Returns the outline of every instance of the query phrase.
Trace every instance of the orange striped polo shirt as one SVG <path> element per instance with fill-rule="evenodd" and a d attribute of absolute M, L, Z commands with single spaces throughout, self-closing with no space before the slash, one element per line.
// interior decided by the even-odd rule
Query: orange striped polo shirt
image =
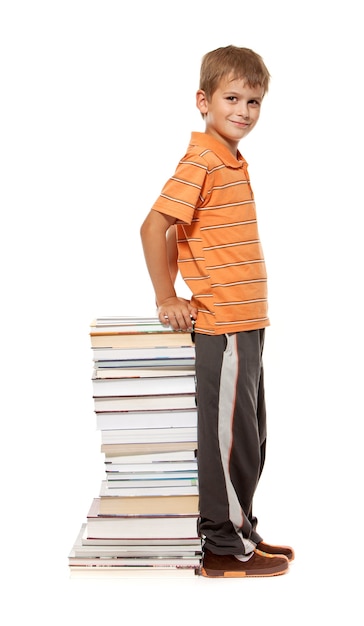
<path fill-rule="evenodd" d="M 238 151 L 236 159 L 227 148 L 213 137 L 205 133 L 193 132 L 187 152 L 178 165 L 175 173 L 167 182 L 152 209 L 176 218 L 177 222 L 178 260 L 180 273 L 192 293 L 191 303 L 199 309 L 194 331 L 206 334 L 220 334 L 259 329 L 269 325 L 267 306 L 267 275 L 257 225 L 255 202 L 248 175 L 246 162 Z"/>

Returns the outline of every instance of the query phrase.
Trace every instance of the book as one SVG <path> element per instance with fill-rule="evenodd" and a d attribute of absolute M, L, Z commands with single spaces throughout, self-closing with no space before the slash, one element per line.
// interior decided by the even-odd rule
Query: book
<path fill-rule="evenodd" d="M 100 499 L 95 497 L 87 515 L 87 536 L 95 538 L 137 538 L 141 537 L 145 538 L 191 538 L 197 536 L 197 528 L 198 514 L 173 515 L 166 516 L 160 515 L 140 515 L 136 516 L 120 515 L 102 515 L 100 512 Z"/>
<path fill-rule="evenodd" d="M 109 412 L 100 412 L 96 414 L 96 428 L 100 430 L 112 430 L 154 428 L 197 427 L 197 409 L 184 409 L 182 410 L 137 411 Z"/>
<path fill-rule="evenodd" d="M 132 475 L 128 478 L 124 476 L 116 476 L 111 474 L 102 481 L 103 484 L 107 485 L 108 492 L 115 490 L 117 490 L 116 495 L 130 495 L 131 490 L 135 488 L 146 488 L 145 495 L 149 494 L 147 490 L 154 487 L 159 488 L 162 490 L 167 487 L 195 487 L 198 483 L 198 474 L 190 472 L 184 473 L 179 472 L 178 474 L 173 474 L 163 473 L 157 476 L 155 475 Z"/>
<path fill-rule="evenodd" d="M 81 557 L 75 557 L 73 550 L 69 556 L 69 565 L 72 569 L 73 566 L 96 567 L 99 569 L 104 566 L 117 568 L 122 567 L 126 569 L 145 567 L 158 569 L 161 568 L 199 568 L 201 559 L 197 556 L 192 557 L 183 555 L 179 557 L 166 557 L 162 556 L 148 557 L 106 557 L 100 556 L 94 557 L 86 557 L 82 555 Z"/>
<path fill-rule="evenodd" d="M 174 331 L 169 324 L 162 324 L 157 316 L 153 318 L 150 317 L 144 318 L 117 316 L 109 316 L 111 317 L 97 318 L 91 322 L 91 334 L 102 333 L 119 333 L 132 335 L 137 334 L 154 333 L 152 334 L 163 333 L 181 333 L 181 331 Z M 190 333 L 184 332 L 182 334 L 188 334 Z"/>
<path fill-rule="evenodd" d="M 141 317 L 119 316 L 105 316 L 96 318 L 91 322 L 90 327 L 93 329 L 101 329 L 116 328 L 121 330 L 124 332 L 145 332 L 150 331 L 155 332 L 169 328 L 166 324 L 161 324 L 158 316 L 150 317 Z"/>
<path fill-rule="evenodd" d="M 137 369 L 139 368 L 144 369 L 148 368 L 152 373 L 154 368 L 160 369 L 177 368 L 194 368 L 195 359 L 183 357 L 180 358 L 160 358 L 128 359 L 120 360 L 115 358 L 112 360 L 99 359 L 94 361 L 94 365 L 97 376 L 101 377 L 102 373 L 104 369 L 110 370 Z"/>
<path fill-rule="evenodd" d="M 146 323 L 160 323 L 157 315 L 151 316 L 140 316 L 114 315 L 104 315 L 93 319 L 90 325 L 112 324 L 116 323 L 121 324 L 126 324 L 131 323 L 135 325 L 140 325 Z"/>
<path fill-rule="evenodd" d="M 105 468 L 106 472 L 131 473 L 138 473 L 149 472 L 151 476 L 156 472 L 160 473 L 165 472 L 192 471 L 197 471 L 197 463 L 196 459 L 191 461 L 173 461 L 145 463 L 109 463 L 105 463 Z"/>
<path fill-rule="evenodd" d="M 179 451 L 161 452 L 154 452 L 142 454 L 126 455 L 117 455 L 105 456 L 105 464 L 110 463 L 119 463 L 123 462 L 130 463 L 141 463 L 139 462 L 147 463 L 173 461 L 191 461 L 196 459 L 197 450 L 177 450 Z"/>
<path fill-rule="evenodd" d="M 132 487 L 117 489 L 118 497 L 129 497 L 150 496 L 155 497 L 178 496 L 178 497 L 190 495 L 198 495 L 198 485 L 192 486 L 179 485 L 177 486 L 159 486 L 136 487 L 132 488 Z"/>
<path fill-rule="evenodd" d="M 102 443 L 130 443 L 165 442 L 196 442 L 196 428 L 180 427 L 182 428 L 159 428 L 131 429 L 101 430 L 101 439 Z"/>
<path fill-rule="evenodd" d="M 192 557 L 183 555 L 178 557 L 163 557 L 165 556 L 143 557 L 139 556 L 135 557 L 106 557 L 100 556 L 94 557 L 76 556 L 72 550 L 69 556 L 69 567 L 75 566 L 94 567 L 101 568 L 104 566 L 117 568 L 122 567 L 131 569 L 135 568 L 139 569 L 141 566 L 152 568 L 199 568 L 201 559 L 197 556 Z"/>
<path fill-rule="evenodd" d="M 109 363 L 121 362 L 120 368 L 124 364 L 133 363 L 138 361 L 147 362 L 143 364 L 148 366 L 148 363 L 155 360 L 159 362 L 174 359 L 192 359 L 194 364 L 195 354 L 195 347 L 191 342 L 191 345 L 183 346 L 169 346 L 171 345 L 143 348 L 139 347 L 119 348 L 112 348 L 92 347 L 93 359 L 95 363 L 102 361 Z"/>
<path fill-rule="evenodd" d="M 193 479 L 197 479 L 197 470 L 180 470 L 176 472 L 171 471 L 169 472 L 154 472 L 152 475 L 149 471 L 147 472 L 132 472 L 128 473 L 126 472 L 122 473 L 118 472 L 106 472 L 106 477 L 109 485 L 114 480 L 138 480 L 136 479 L 145 480 L 153 478 L 154 480 L 161 479 L 180 479 L 184 478 Z"/>
<path fill-rule="evenodd" d="M 174 495 L 156 496 L 152 495 L 148 496 L 136 496 L 122 497 L 114 495 L 104 495 L 99 497 L 99 514 L 104 515 L 116 515 L 139 516 L 157 515 L 161 516 L 198 514 L 198 495 Z"/>
<path fill-rule="evenodd" d="M 186 394 L 195 392 L 195 375 L 187 372 L 182 375 L 171 375 L 159 377 L 150 376 L 148 377 L 144 376 L 107 378 L 96 378 L 94 375 L 92 379 L 93 393 L 93 397 L 108 397 L 145 395 L 172 394 Z"/>
<path fill-rule="evenodd" d="M 110 397 L 104 396 L 94 396 L 94 408 L 96 413 L 103 412 L 117 412 L 130 410 L 139 411 L 149 410 L 188 409 L 196 408 L 196 400 L 195 393 L 183 393 L 181 394 L 168 394 L 127 396 Z"/>
<path fill-rule="evenodd" d="M 160 323 L 159 319 L 155 318 L 134 319 L 132 318 L 115 318 L 103 319 L 99 318 L 92 321 L 90 325 L 91 331 L 93 333 L 98 332 L 102 333 L 115 332 L 119 332 L 131 334 L 151 332 L 155 333 L 160 332 L 169 332 L 172 330 L 169 325 Z"/>
<path fill-rule="evenodd" d="M 84 524 L 85 529 L 82 538 L 82 544 L 88 546 L 123 546 L 128 548 L 126 549 L 136 549 L 147 550 L 154 549 L 163 552 L 166 550 L 175 549 L 181 549 L 201 551 L 201 540 L 198 536 L 183 538 L 185 537 L 171 538 L 155 538 L 151 537 L 145 538 L 142 537 L 138 538 L 128 537 L 130 538 L 93 538 L 88 536 L 87 524 Z"/>
<path fill-rule="evenodd" d="M 123 487 L 119 485 L 117 480 L 113 481 L 106 480 L 108 493 L 115 492 L 115 495 L 121 497 L 146 496 L 168 496 L 199 495 L 197 478 L 191 479 L 182 479 L 170 480 L 166 479 L 148 480 L 141 480 L 133 482 L 133 479 L 123 481 L 123 484 L 130 483 L 129 485 Z M 101 489 L 99 496 L 106 495 Z"/>
<path fill-rule="evenodd" d="M 150 332 L 130 334 L 131 333 L 100 333 L 98 332 L 90 333 L 92 347 L 115 348 L 126 348 L 137 347 L 144 348 L 149 347 L 172 346 L 176 347 L 189 346 L 192 344 L 191 333 L 183 333 L 165 330 L 160 332 Z"/>
<path fill-rule="evenodd" d="M 118 542 L 118 540 L 106 540 L 99 543 L 94 542 L 98 540 L 91 540 L 87 539 L 87 525 L 83 522 L 78 536 L 73 547 L 75 556 L 81 556 L 83 555 L 95 557 L 99 555 L 106 556 L 134 557 L 137 556 L 155 556 L 159 554 L 165 556 L 188 556 L 192 557 L 202 554 L 201 543 L 194 540 L 179 543 L 173 541 L 153 543 L 152 541 L 138 543 L 138 540 L 130 540 L 123 542 Z"/>
<path fill-rule="evenodd" d="M 175 366 L 169 365 L 152 367 L 148 365 L 143 367 L 99 368 L 95 366 L 93 373 L 93 379 L 110 379 L 112 380 L 122 378 L 120 379 L 149 378 L 156 378 L 184 376 L 194 376 L 195 372 L 195 368 L 192 366 Z"/>
<path fill-rule="evenodd" d="M 151 452 L 159 452 L 163 451 L 166 452 L 189 449 L 190 450 L 195 450 L 197 446 L 197 441 L 175 442 L 170 441 L 166 442 L 139 442 L 127 443 L 101 444 L 101 452 L 108 456 L 127 454 L 128 455 Z"/>
<path fill-rule="evenodd" d="M 190 578 L 199 575 L 199 570 L 195 568 L 171 567 L 113 567 L 103 566 L 101 567 L 87 566 L 87 564 L 80 566 L 73 565 L 69 567 L 70 579 L 98 579 L 102 580 L 107 579 L 127 579 L 136 578 L 138 581 L 148 579 L 168 579 L 172 578 L 183 579 Z"/>

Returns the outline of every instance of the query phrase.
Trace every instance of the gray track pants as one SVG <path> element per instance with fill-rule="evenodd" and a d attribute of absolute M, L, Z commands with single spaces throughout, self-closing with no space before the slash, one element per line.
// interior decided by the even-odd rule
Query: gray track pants
<path fill-rule="evenodd" d="M 257 520 L 252 513 L 253 497 L 264 465 L 266 436 L 266 420 L 262 358 L 264 339 L 264 329 L 225 335 L 212 336 L 195 334 L 198 424 L 198 457 L 200 512 L 199 528 L 205 547 L 217 554 L 246 554 L 252 551 L 261 538 L 256 531 Z"/>

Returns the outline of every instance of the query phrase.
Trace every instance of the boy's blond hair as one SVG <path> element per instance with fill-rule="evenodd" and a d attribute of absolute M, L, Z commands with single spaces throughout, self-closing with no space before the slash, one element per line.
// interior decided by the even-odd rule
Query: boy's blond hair
<path fill-rule="evenodd" d="M 263 61 L 262 57 L 250 49 L 230 45 L 226 47 L 221 47 L 205 54 L 202 60 L 200 74 L 200 82 L 199 89 L 204 91 L 209 101 L 217 88 L 220 82 L 224 78 L 229 78 L 232 80 L 244 78 L 247 82 L 249 86 L 254 88 L 258 86 L 262 87 L 265 94 L 268 90 L 270 75 Z"/>

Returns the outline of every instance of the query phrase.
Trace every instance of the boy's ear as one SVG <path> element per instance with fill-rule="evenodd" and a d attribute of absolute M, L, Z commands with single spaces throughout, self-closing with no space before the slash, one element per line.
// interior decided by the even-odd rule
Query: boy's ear
<path fill-rule="evenodd" d="M 208 103 L 206 95 L 204 91 L 202 90 L 198 90 L 196 94 L 196 105 L 198 109 L 203 116 L 208 113 Z"/>

